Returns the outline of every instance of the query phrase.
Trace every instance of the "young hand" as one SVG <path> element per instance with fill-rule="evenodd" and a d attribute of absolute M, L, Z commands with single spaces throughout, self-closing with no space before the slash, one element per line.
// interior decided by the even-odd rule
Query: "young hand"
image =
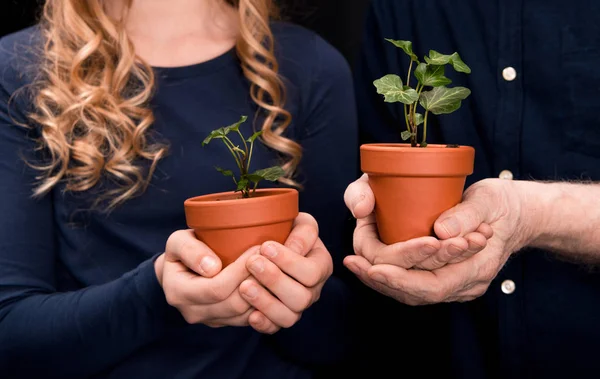
<path fill-rule="evenodd" d="M 164 291 L 168 303 L 179 310 L 186 321 L 191 324 L 201 323 L 212 327 L 229 326 L 247 326 L 249 317 L 253 310 L 250 304 L 241 297 L 238 288 L 242 282 L 250 276 L 246 268 L 247 259 L 259 253 L 259 247 L 252 248 L 247 251 L 236 261 L 221 271 L 221 261 L 212 250 L 196 238 L 192 230 L 181 230 L 172 234 L 168 240 L 165 253 L 158 258 L 155 264 L 158 279 Z"/>
<path fill-rule="evenodd" d="M 305 213 L 301 213 L 295 220 L 294 227 L 284 246 L 275 242 L 265 242 L 260 248 L 260 254 L 248 258 L 246 265 L 252 276 L 244 281 L 240 287 L 240 292 L 245 300 L 256 310 L 250 314 L 249 321 L 250 325 L 256 330 L 263 333 L 273 334 L 282 328 L 288 328 L 294 325 L 300 318 L 303 312 L 318 300 L 324 284 L 333 273 L 333 263 L 330 255 L 323 243 L 318 237 L 318 225 L 313 217 Z"/>

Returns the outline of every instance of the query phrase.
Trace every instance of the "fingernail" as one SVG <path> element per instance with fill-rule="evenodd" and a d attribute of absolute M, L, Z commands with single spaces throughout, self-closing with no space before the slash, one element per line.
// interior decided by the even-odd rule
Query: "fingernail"
<path fill-rule="evenodd" d="M 363 194 L 362 193 L 356 201 L 355 201 L 351 210 L 352 213 L 355 218 L 356 218 L 355 213 L 356 212 L 354 212 L 358 205 L 365 199 L 365 195 Z"/>
<path fill-rule="evenodd" d="M 265 244 L 261 249 L 261 253 L 266 256 L 270 258 L 272 258 L 276 257 L 278 253 L 277 250 L 274 245 L 270 244 Z"/>
<path fill-rule="evenodd" d="M 257 273 L 262 273 L 264 270 L 264 264 L 260 258 L 258 258 L 251 262 L 250 267 L 249 267 L 252 272 Z"/>
<path fill-rule="evenodd" d="M 449 218 L 445 220 L 440 224 L 440 225 L 442 229 L 443 229 L 451 236 L 456 236 L 460 234 L 461 230 L 460 226 L 458 222 L 455 218 Z"/>
<path fill-rule="evenodd" d="M 387 282 L 384 276 L 380 274 L 375 274 L 371 276 L 371 279 L 382 284 L 387 284 Z"/>
<path fill-rule="evenodd" d="M 244 293 L 248 298 L 255 299 L 258 294 L 258 289 L 255 287 L 257 286 L 249 286 Z"/>
<path fill-rule="evenodd" d="M 217 264 L 216 260 L 213 257 L 207 256 L 201 259 L 200 266 L 203 273 L 207 274 L 214 270 Z"/>

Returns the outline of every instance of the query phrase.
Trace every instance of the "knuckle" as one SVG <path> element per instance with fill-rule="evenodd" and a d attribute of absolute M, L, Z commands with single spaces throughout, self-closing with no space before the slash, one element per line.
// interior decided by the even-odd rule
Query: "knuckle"
<path fill-rule="evenodd" d="M 292 316 L 288 317 L 287 317 L 284 319 L 282 327 L 286 329 L 290 328 L 296 324 L 300 319 L 302 315 L 297 313 Z"/>
<path fill-rule="evenodd" d="M 184 308 L 180 309 L 179 308 L 180 313 L 186 322 L 186 323 L 191 324 L 196 324 L 202 321 L 200 319 L 194 312 L 190 312 L 188 309 Z"/>
<path fill-rule="evenodd" d="M 166 245 L 166 253 L 170 255 L 174 255 L 178 252 L 178 248 L 182 242 L 187 240 L 188 231 L 184 230 L 177 230 L 171 234 L 167 240 Z"/>
<path fill-rule="evenodd" d="M 168 304 L 175 307 L 181 305 L 180 297 L 176 294 L 171 291 L 167 290 L 165 292 L 165 297 Z"/>
<path fill-rule="evenodd" d="M 306 281 L 306 286 L 310 288 L 317 286 L 322 280 L 322 276 L 320 272 L 321 271 L 323 271 L 317 267 L 313 267 L 313 268 L 308 275 Z"/>
<path fill-rule="evenodd" d="M 311 306 L 313 302 L 313 298 L 312 294 L 309 290 L 305 290 L 301 292 L 301 293 L 298 297 L 297 303 L 293 310 L 295 312 L 302 312 Z"/>

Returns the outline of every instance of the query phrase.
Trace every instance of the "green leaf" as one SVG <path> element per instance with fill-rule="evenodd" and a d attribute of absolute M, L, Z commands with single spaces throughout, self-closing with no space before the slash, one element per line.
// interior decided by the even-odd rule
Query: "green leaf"
<path fill-rule="evenodd" d="M 401 138 L 405 141 L 411 138 L 412 134 L 411 132 L 407 131 L 403 131 L 401 134 Z"/>
<path fill-rule="evenodd" d="M 402 49 L 411 59 L 412 61 L 419 62 L 418 57 L 414 54 L 411 41 L 397 40 L 387 39 L 385 40 L 393 44 L 397 47 Z"/>
<path fill-rule="evenodd" d="M 239 191 L 241 191 L 246 188 L 248 184 L 248 180 L 246 179 L 242 179 L 237 182 L 237 187 L 236 192 Z"/>
<path fill-rule="evenodd" d="M 467 98 L 471 92 L 469 89 L 462 87 L 449 88 L 445 87 L 436 87 L 429 91 L 421 93 L 420 103 L 425 109 L 436 115 L 451 113 L 459 109 L 461 105 L 461 101 Z"/>
<path fill-rule="evenodd" d="M 261 135 L 262 135 L 263 131 L 262 130 L 254 133 L 251 137 L 247 139 L 247 142 L 252 143 Z"/>
<path fill-rule="evenodd" d="M 462 60 L 458 53 L 453 53 L 455 54 L 452 54 L 450 62 L 453 66 L 456 71 L 466 73 L 470 75 L 471 71 L 470 67 L 465 64 Z"/>
<path fill-rule="evenodd" d="M 250 181 L 256 184 L 257 183 L 264 179 L 261 175 L 258 175 L 254 173 L 252 174 L 250 174 L 246 175 L 246 178 Z"/>
<path fill-rule="evenodd" d="M 240 120 L 236 123 L 231 125 L 214 130 L 206 137 L 202 144 L 204 146 L 210 143 L 214 139 L 222 139 L 228 134 L 233 131 L 238 131 L 241 124 L 242 124 L 247 120 L 247 116 L 242 116 Z"/>
<path fill-rule="evenodd" d="M 452 83 L 452 82 L 449 78 L 445 77 L 445 67 L 442 65 L 435 65 L 420 63 L 415 71 L 415 76 L 419 81 L 422 85 L 427 86 L 436 87 L 445 86 Z"/>
<path fill-rule="evenodd" d="M 455 52 L 451 55 L 445 55 L 438 52 L 434 50 L 430 50 L 429 57 L 425 56 L 425 60 L 428 64 L 437 65 L 442 65 L 451 64 L 456 71 L 465 73 L 470 74 L 472 70 L 464 63 L 459 54 Z"/>
<path fill-rule="evenodd" d="M 249 175 L 255 175 L 262 178 L 263 179 L 273 182 L 277 180 L 285 174 L 285 171 L 279 166 L 275 166 L 270 168 L 258 170 L 251 174 Z"/>
<path fill-rule="evenodd" d="M 229 177 L 233 177 L 233 172 L 230 170 L 226 170 L 219 167 L 215 167 L 216 170 L 224 175 L 224 176 Z"/>
<path fill-rule="evenodd" d="M 220 129 L 214 130 L 205 138 L 206 139 L 202 142 L 202 146 L 204 146 L 208 144 L 214 139 L 221 139 L 224 137 L 223 128 L 218 128 Z"/>
<path fill-rule="evenodd" d="M 416 126 L 417 126 L 421 125 L 424 121 L 424 119 L 423 115 L 419 113 L 415 113 L 415 120 Z"/>
<path fill-rule="evenodd" d="M 239 121 L 235 123 L 224 128 L 224 135 L 226 135 L 231 132 L 233 131 L 235 132 L 239 131 L 239 127 L 247 120 L 247 116 L 242 116 Z"/>
<path fill-rule="evenodd" d="M 401 102 L 408 105 L 412 104 L 418 100 L 418 93 L 413 89 L 403 85 L 402 80 L 398 75 L 387 75 L 382 78 L 374 81 L 374 84 L 377 89 L 377 93 L 384 95 L 385 101 L 390 103 L 397 102 Z"/>

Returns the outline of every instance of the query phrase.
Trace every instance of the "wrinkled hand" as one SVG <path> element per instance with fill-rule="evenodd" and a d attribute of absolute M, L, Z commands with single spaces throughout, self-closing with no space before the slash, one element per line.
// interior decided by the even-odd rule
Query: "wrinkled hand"
<path fill-rule="evenodd" d="M 462 302 L 472 300 L 484 294 L 512 253 L 526 245 L 529 235 L 521 218 L 521 199 L 512 182 L 498 179 L 486 179 L 468 188 L 460 204 L 441 215 L 435 223 L 434 229 L 442 244 L 446 241 L 466 237 L 477 231 L 484 235 L 490 236 L 486 228 L 491 227 L 493 234 L 482 251 L 458 263 L 451 263 L 431 271 L 416 270 L 392 264 L 374 264 L 361 256 L 347 257 L 345 263 L 364 283 L 376 290 L 401 302 L 411 305 L 417 305 L 446 302 Z"/>
<path fill-rule="evenodd" d="M 187 322 L 191 324 L 201 323 L 212 327 L 227 326 L 247 326 L 249 317 L 253 310 L 248 302 L 244 300 L 238 290 L 239 285 L 250 276 L 246 268 L 247 259 L 259 253 L 259 248 L 255 247 L 247 251 L 237 260 L 221 271 L 222 263 L 213 251 L 195 237 L 192 230 L 182 230 L 173 233 L 167 241 L 165 253 L 158 258 L 155 264 L 157 276 L 165 294 L 167 302 L 172 306 L 177 308 Z"/>
<path fill-rule="evenodd" d="M 344 198 L 347 205 L 357 219 L 357 224 L 354 234 L 354 249 L 356 254 L 364 258 L 371 264 L 391 264 L 407 269 L 436 270 L 448 264 L 462 262 L 482 250 L 487 245 L 487 239 L 491 237 L 492 231 L 488 224 L 482 224 L 475 230 L 464 235 L 456 236 L 442 240 L 438 240 L 434 237 L 424 237 L 390 245 L 386 245 L 379 240 L 374 211 L 375 201 L 373 193 L 368 183 L 368 176 L 364 174 L 360 179 L 351 184 L 346 191 Z"/>
<path fill-rule="evenodd" d="M 272 334 L 283 328 L 288 328 L 292 326 L 300 319 L 303 312 L 318 300 L 325 282 L 332 275 L 333 269 L 332 259 L 323 243 L 318 237 L 318 225 L 313 217 L 305 213 L 301 213 L 295 221 L 293 230 L 284 245 L 274 242 L 266 242 L 260 246 L 260 255 L 252 256 L 247 260 L 246 265 L 252 276 L 241 284 L 240 292 L 245 300 L 256 310 L 250 315 L 249 320 L 250 325 L 259 332 Z"/>

